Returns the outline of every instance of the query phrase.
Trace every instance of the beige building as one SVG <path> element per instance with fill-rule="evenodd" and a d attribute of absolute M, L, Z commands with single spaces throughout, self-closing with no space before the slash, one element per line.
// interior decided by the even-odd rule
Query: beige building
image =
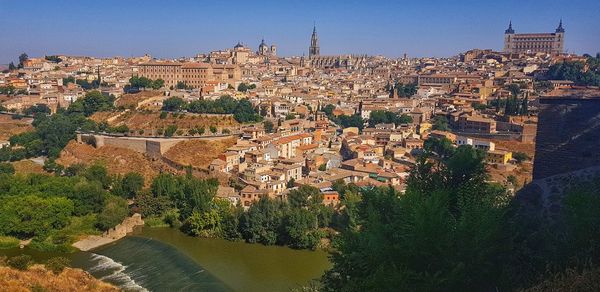
<path fill-rule="evenodd" d="M 512 27 L 512 23 L 510 23 L 508 28 L 505 32 L 504 43 L 504 52 L 509 53 L 537 53 L 560 54 L 564 52 L 564 37 L 565 31 L 562 25 L 562 19 L 554 33 L 536 33 L 516 34 Z"/>
<path fill-rule="evenodd" d="M 233 86 L 241 80 L 241 71 L 239 65 L 224 65 L 204 63 L 157 62 L 150 62 L 139 65 L 139 76 L 146 77 L 152 79 L 160 79 L 164 80 L 166 86 L 175 86 L 179 82 L 184 82 L 185 84 L 194 88 L 202 88 L 209 82 L 214 82 L 227 83 Z"/>

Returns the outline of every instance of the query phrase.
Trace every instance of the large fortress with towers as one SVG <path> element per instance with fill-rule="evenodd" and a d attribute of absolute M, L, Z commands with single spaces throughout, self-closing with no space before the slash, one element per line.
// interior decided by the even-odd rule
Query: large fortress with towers
<path fill-rule="evenodd" d="M 562 19 L 554 33 L 516 33 L 512 26 L 512 20 L 509 24 L 509 27 L 505 30 L 504 39 L 504 47 L 503 51 L 509 53 L 537 53 L 560 54 L 564 52 L 564 39 L 565 31 L 562 25 Z"/>

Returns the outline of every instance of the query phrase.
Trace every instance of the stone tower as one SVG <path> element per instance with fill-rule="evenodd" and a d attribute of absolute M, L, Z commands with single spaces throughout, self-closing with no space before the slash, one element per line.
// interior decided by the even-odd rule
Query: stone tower
<path fill-rule="evenodd" d="M 320 50 L 318 42 L 318 38 L 316 30 L 316 26 L 314 26 L 311 38 L 311 44 L 309 48 L 309 58 L 313 56 L 319 56 L 320 54 Z"/>
<path fill-rule="evenodd" d="M 505 30 L 504 43 L 504 52 L 511 52 L 512 38 L 515 33 L 515 32 L 512 27 L 512 20 L 511 22 L 510 20 L 508 29 Z"/>
<path fill-rule="evenodd" d="M 564 52 L 564 37 L 565 31 L 562 24 L 562 18 L 559 23 L 559 25 L 555 31 L 555 35 L 556 39 L 554 43 L 555 47 L 554 50 L 556 53 L 560 53 Z"/>

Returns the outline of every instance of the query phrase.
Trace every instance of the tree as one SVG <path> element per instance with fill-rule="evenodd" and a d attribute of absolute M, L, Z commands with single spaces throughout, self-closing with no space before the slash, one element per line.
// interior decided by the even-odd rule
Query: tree
<path fill-rule="evenodd" d="M 85 178 L 86 178 L 91 181 L 94 181 L 99 182 L 104 189 L 108 189 L 111 183 L 111 179 L 108 175 L 108 173 L 105 167 L 99 164 L 94 164 L 87 168 L 83 174 Z"/>
<path fill-rule="evenodd" d="M 49 259 L 48 259 L 45 265 L 46 268 L 51 271 L 55 274 L 57 275 L 61 273 L 65 268 L 70 266 L 70 261 L 68 258 L 62 257 L 54 257 Z"/>
<path fill-rule="evenodd" d="M 190 87 L 188 87 L 186 83 L 181 81 L 178 81 L 176 84 L 176 89 L 190 89 Z"/>
<path fill-rule="evenodd" d="M 57 63 L 63 62 L 61 61 L 63 60 L 59 57 L 55 55 L 51 55 L 53 56 L 45 56 L 45 59 L 52 62 Z"/>
<path fill-rule="evenodd" d="M 288 243 L 288 245 L 293 248 L 308 249 L 315 249 L 320 241 L 321 235 L 315 225 L 317 218 L 312 212 L 306 209 L 294 209 L 286 216 L 284 224 Z"/>
<path fill-rule="evenodd" d="M 4 234 L 14 236 L 20 238 L 30 238 L 36 236 L 45 237 L 50 230 L 57 230 L 65 227 L 68 223 L 74 208 L 71 201 L 62 197 L 56 197 L 42 198 L 35 195 L 27 195 L 23 196 L 11 196 L 0 199 L 0 234 Z"/>
<path fill-rule="evenodd" d="M 17 68 L 12 61 L 11 63 L 10 61 L 8 69 L 10 70 L 8 71 L 13 71 L 17 69 Z"/>
<path fill-rule="evenodd" d="M 266 132 L 269 133 L 273 133 L 274 131 L 274 125 L 271 121 L 267 120 L 266 119 L 263 123 L 263 126 Z"/>
<path fill-rule="evenodd" d="M 237 100 L 228 95 L 224 95 L 213 101 L 209 100 L 200 100 L 191 102 L 188 107 L 188 111 L 195 113 L 227 114 L 233 114 L 235 119 L 240 123 L 255 122 L 261 121 L 262 118 L 253 107 L 251 102 L 247 99 Z"/>
<path fill-rule="evenodd" d="M 19 57 L 19 63 L 18 68 L 22 68 L 24 67 L 24 63 L 29 59 L 28 55 L 26 53 L 22 53 Z"/>
<path fill-rule="evenodd" d="M 165 131 L 164 135 L 167 137 L 172 137 L 175 133 L 177 130 L 177 126 L 175 125 L 168 125 Z"/>
<path fill-rule="evenodd" d="M 507 209 L 505 191 L 485 182 L 482 157 L 470 147 L 459 147 L 454 155 L 437 165 L 430 164 L 426 159 L 420 160 L 410 176 L 405 194 L 401 195 L 391 188 L 377 188 L 362 191 L 362 199 L 358 204 L 358 228 L 350 228 L 342 233 L 332 257 L 334 266 L 322 279 L 326 291 L 342 291 L 437 290 L 441 289 L 453 291 L 488 290 L 499 285 L 504 267 L 494 264 L 506 258 L 510 253 L 504 228 Z M 427 163 L 429 167 L 424 167 L 423 163 Z M 436 179 L 431 183 L 432 176 Z"/>
<path fill-rule="evenodd" d="M 144 185 L 144 180 L 143 176 L 136 172 L 129 172 L 123 177 L 122 182 L 122 188 L 127 199 L 128 198 L 134 198 L 142 189 Z"/>
<path fill-rule="evenodd" d="M 330 119 L 333 121 L 337 124 L 344 128 L 352 127 L 356 127 L 362 130 L 364 126 L 364 122 L 360 114 L 356 114 L 349 116 L 345 115 L 341 115 L 334 119 Z"/>
<path fill-rule="evenodd" d="M 521 163 L 527 160 L 528 160 L 532 159 L 526 154 L 522 152 L 514 152 L 512 156 L 517 162 L 517 163 Z"/>
<path fill-rule="evenodd" d="M 0 176 L 4 174 L 11 175 L 15 174 L 15 170 L 14 166 L 10 163 L 0 163 Z"/>
<path fill-rule="evenodd" d="M 295 187 L 295 180 L 294 178 L 290 178 L 286 184 L 287 189 L 288 188 L 292 188 Z"/>
<path fill-rule="evenodd" d="M 434 118 L 434 122 L 432 127 L 434 130 L 447 131 L 449 130 L 447 117 L 442 116 L 437 116 Z"/>
<path fill-rule="evenodd" d="M 162 110 L 167 111 L 172 111 L 174 112 L 182 110 L 185 104 L 184 100 L 178 97 L 170 97 L 163 101 L 163 103 Z"/>
<path fill-rule="evenodd" d="M 94 113 L 100 111 L 106 111 L 114 108 L 114 96 L 106 95 L 103 94 L 98 91 L 91 91 L 86 94 L 83 99 L 80 99 L 74 102 L 69 108 L 69 112 L 83 112 L 86 116 L 90 116 Z"/>
<path fill-rule="evenodd" d="M 319 189 L 315 187 L 307 185 L 302 185 L 297 189 L 293 190 L 289 192 L 288 197 L 288 202 L 292 208 L 299 208 L 308 207 L 315 204 L 312 202 L 317 201 L 317 204 L 322 201 L 322 195 Z M 319 197 L 321 199 L 319 202 Z"/>
<path fill-rule="evenodd" d="M 28 269 L 33 263 L 33 261 L 30 255 L 22 254 L 24 255 L 14 256 L 9 259 L 8 259 L 7 263 L 9 266 L 18 270 L 24 271 Z"/>
<path fill-rule="evenodd" d="M 242 236 L 247 242 L 254 243 L 261 243 L 267 245 L 272 245 L 282 241 L 279 235 L 283 227 L 282 225 L 284 216 L 284 204 L 270 199 L 266 197 L 262 197 L 259 201 L 251 205 L 247 212 L 242 215 L 240 219 L 240 229 Z"/>
<path fill-rule="evenodd" d="M 186 233 L 193 236 L 210 237 L 215 237 L 220 235 L 222 231 L 221 222 L 222 218 L 221 218 L 219 213 L 216 209 L 212 209 L 204 212 L 193 211 L 190 217 L 187 218 L 182 227 L 182 230 Z"/>
<path fill-rule="evenodd" d="M 130 78 L 129 83 L 130 83 L 130 87 L 137 88 L 150 88 L 154 85 L 162 85 L 164 84 L 164 80 L 162 84 L 159 80 L 156 84 L 150 78 L 134 76 Z"/>
<path fill-rule="evenodd" d="M 242 82 L 238 86 L 237 91 L 242 92 L 246 92 L 248 90 L 248 86 L 247 84 Z"/>
<path fill-rule="evenodd" d="M 166 196 L 155 196 L 149 192 L 140 192 L 136 197 L 135 202 L 138 208 L 138 212 L 144 217 L 157 217 L 161 216 L 169 210 L 173 209 L 174 203 Z"/>
<path fill-rule="evenodd" d="M 573 81 L 576 85 L 593 86 L 600 86 L 600 67 L 598 64 L 598 59 L 590 56 L 585 63 L 581 62 L 563 62 L 557 63 L 549 67 L 546 77 L 550 80 L 568 80 Z M 590 69 L 585 70 L 587 65 Z"/>
<path fill-rule="evenodd" d="M 455 149 L 451 141 L 444 137 L 440 139 L 431 137 L 425 141 L 424 146 L 425 150 L 431 151 L 442 158 L 448 157 L 454 154 Z"/>
<path fill-rule="evenodd" d="M 97 221 L 95 225 L 98 229 L 105 231 L 119 224 L 127 217 L 129 213 L 127 203 L 124 199 L 116 196 L 108 196 L 105 201 L 104 206 L 102 210 L 97 217 Z"/>
<path fill-rule="evenodd" d="M 160 79 L 155 79 L 157 80 L 152 81 L 150 85 L 150 86 L 152 89 L 157 90 L 163 87 L 164 85 L 164 80 Z"/>
<path fill-rule="evenodd" d="M 102 187 L 101 183 L 97 181 L 82 181 L 75 184 L 74 188 L 73 193 L 66 195 L 73 202 L 74 206 L 73 215 L 81 216 L 93 213 L 97 213 L 101 211 L 104 205 L 105 199 L 107 195 L 106 191 Z"/>

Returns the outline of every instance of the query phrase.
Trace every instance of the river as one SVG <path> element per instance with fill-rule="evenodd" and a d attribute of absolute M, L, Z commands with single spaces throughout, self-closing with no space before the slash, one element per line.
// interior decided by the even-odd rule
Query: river
<path fill-rule="evenodd" d="M 96 277 L 131 291 L 288 291 L 293 288 L 308 285 L 311 280 L 319 278 L 330 265 L 326 253 L 321 251 L 294 250 L 286 247 L 268 246 L 238 242 L 232 242 L 220 239 L 208 239 L 191 237 L 171 228 L 150 228 L 146 227 L 114 243 L 101 247 L 90 252 L 78 252 L 66 255 L 70 258 L 74 267 L 82 268 Z M 63 254 L 40 252 L 25 248 L 26 249 L 0 250 L 0 254 L 13 255 L 25 252 L 40 261 Z"/>

